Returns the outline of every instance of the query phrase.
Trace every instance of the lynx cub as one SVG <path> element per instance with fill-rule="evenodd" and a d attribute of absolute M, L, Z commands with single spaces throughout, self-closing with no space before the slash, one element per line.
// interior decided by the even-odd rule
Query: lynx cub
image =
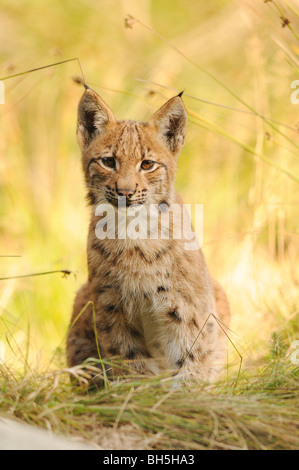
<path fill-rule="evenodd" d="M 116 212 L 134 207 L 148 208 L 151 204 L 162 208 L 161 213 L 174 203 L 182 207 L 182 203 L 174 188 L 177 159 L 184 143 L 187 114 L 180 95 L 174 97 L 167 102 L 145 123 L 126 120 L 117 122 L 112 112 L 97 93 L 87 87 L 79 103 L 77 135 L 82 152 L 83 170 L 88 191 L 88 199 L 92 208 L 87 248 L 89 277 L 87 283 L 81 287 L 75 300 L 71 323 L 72 327 L 67 338 L 67 358 L 69 367 L 80 364 L 89 357 L 98 358 L 95 329 L 102 357 L 119 356 L 130 363 L 132 369 L 141 374 L 154 374 L 167 370 L 177 371 L 186 379 L 212 380 L 223 363 L 225 337 L 212 313 L 228 326 L 230 315 L 227 297 L 219 284 L 211 278 L 200 249 L 186 250 L 183 237 L 179 239 L 171 236 L 174 218 L 170 224 L 170 236 L 166 239 L 159 238 L 130 239 L 117 236 L 117 223 L 114 237 L 102 239 L 96 236 L 96 229 L 99 219 L 96 208 L 103 204 L 110 204 Z M 125 207 L 117 208 L 120 198 L 125 202 Z M 80 316 L 88 301 L 92 301 Z M 115 376 L 118 371 L 109 371 Z M 205 327 L 200 331 L 208 317 Z"/>

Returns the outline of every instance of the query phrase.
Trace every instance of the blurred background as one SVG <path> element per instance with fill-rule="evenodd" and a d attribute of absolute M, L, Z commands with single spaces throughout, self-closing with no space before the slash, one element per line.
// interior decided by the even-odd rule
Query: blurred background
<path fill-rule="evenodd" d="M 110 106 L 118 119 L 145 120 L 172 95 L 184 90 L 184 101 L 189 113 L 186 144 L 179 158 L 176 186 L 185 203 L 202 203 L 204 207 L 204 252 L 211 272 L 225 287 L 231 303 L 233 318 L 229 335 L 249 367 L 262 358 L 275 331 L 282 331 L 287 345 L 294 339 L 299 339 L 298 324 L 299 159 L 298 155 L 299 105 L 291 103 L 291 83 L 299 77 L 299 2 L 294 0 L 268 1 L 200 0 L 184 2 L 179 0 L 43 0 L 2 0 L 0 14 L 0 78 L 69 59 L 79 58 L 88 84 L 97 91 Z M 0 339 L 4 345 L 7 365 L 16 367 L 27 359 L 32 364 L 48 364 L 56 350 L 55 364 L 64 366 L 64 343 L 75 293 L 86 278 L 86 241 L 89 217 L 81 171 L 80 154 L 75 135 L 77 104 L 83 91 L 71 78 L 82 74 L 77 60 L 5 80 L 5 104 L 0 105 Z M 17 276 L 63 269 L 74 272 L 65 279 L 60 273 L 23 278 Z M 239 360 L 232 347 L 232 362 Z"/>

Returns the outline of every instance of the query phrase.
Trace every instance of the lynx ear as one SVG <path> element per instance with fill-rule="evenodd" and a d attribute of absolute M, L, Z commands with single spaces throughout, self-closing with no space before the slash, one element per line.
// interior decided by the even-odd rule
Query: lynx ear
<path fill-rule="evenodd" d="M 80 101 L 78 107 L 78 114 L 77 135 L 79 144 L 82 149 L 88 146 L 91 141 L 98 135 L 102 134 L 104 132 L 106 127 L 109 122 L 116 122 L 113 113 L 97 93 L 92 90 L 87 88 Z"/>
<path fill-rule="evenodd" d="M 167 148 L 174 154 L 178 154 L 184 144 L 187 119 L 187 113 L 180 95 L 179 95 L 172 98 L 163 105 L 150 119 L 149 124 L 154 126 L 157 132 L 159 137 Z"/>

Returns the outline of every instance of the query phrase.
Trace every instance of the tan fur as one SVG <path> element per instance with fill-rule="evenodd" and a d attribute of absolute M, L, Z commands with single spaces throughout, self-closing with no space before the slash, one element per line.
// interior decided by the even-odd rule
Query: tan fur
<path fill-rule="evenodd" d="M 69 366 L 80 364 L 89 357 L 98 357 L 95 339 L 94 324 L 91 305 L 80 315 L 88 301 L 93 302 L 96 321 L 96 330 L 102 357 L 118 356 L 129 361 L 136 372 L 145 374 L 158 373 L 165 370 L 179 371 L 185 378 L 208 380 L 214 379 L 224 362 L 224 334 L 212 314 L 228 326 L 230 317 L 229 305 L 225 293 L 217 282 L 211 279 L 201 250 L 185 250 L 185 238 L 153 239 L 98 239 L 95 232 L 99 217 L 95 215 L 95 208 L 101 203 L 117 204 L 119 194 L 126 196 L 127 205 L 138 203 L 147 207 L 151 204 L 183 205 L 174 188 L 177 158 L 184 142 L 187 115 L 180 95 L 168 101 L 146 124 L 132 121 L 116 121 L 108 107 L 94 91 L 88 89 L 80 100 L 78 115 L 78 139 L 82 152 L 82 164 L 92 210 L 87 247 L 89 280 L 79 291 L 75 300 L 70 332 L 67 341 L 67 358 Z M 158 162 L 155 171 L 143 171 L 140 166 L 142 159 Z M 104 167 L 99 159 L 113 157 L 118 165 L 113 169 Z M 201 329 L 208 318 L 205 328 Z"/>

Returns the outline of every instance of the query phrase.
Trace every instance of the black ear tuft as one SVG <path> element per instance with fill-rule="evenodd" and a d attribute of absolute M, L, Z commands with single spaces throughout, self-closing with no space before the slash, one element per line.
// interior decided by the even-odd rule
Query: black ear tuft
<path fill-rule="evenodd" d="M 76 84 L 81 85 L 87 90 L 91 88 L 87 85 L 87 83 L 82 79 L 84 78 L 77 76 L 72 77 L 73 80 Z"/>
<path fill-rule="evenodd" d="M 181 98 L 184 92 L 184 90 L 180 92 L 177 96 Z"/>

